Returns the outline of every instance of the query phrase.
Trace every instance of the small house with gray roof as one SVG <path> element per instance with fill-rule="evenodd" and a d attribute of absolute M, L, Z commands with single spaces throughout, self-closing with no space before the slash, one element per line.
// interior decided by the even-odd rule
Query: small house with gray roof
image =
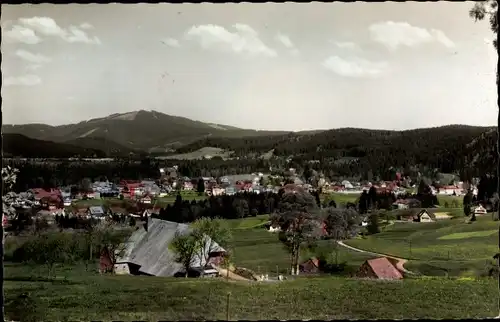
<path fill-rule="evenodd" d="M 124 253 L 117 258 L 114 268 L 116 274 L 127 274 L 138 275 L 161 276 L 166 277 L 184 275 L 184 266 L 176 261 L 176 255 L 169 247 L 175 236 L 176 232 L 183 234 L 189 234 L 191 229 L 188 225 L 154 218 L 149 218 L 147 224 L 144 228 L 139 229 L 134 232 L 126 243 Z M 226 251 L 215 242 L 211 242 L 210 237 L 208 237 L 205 250 L 206 254 L 210 251 L 208 263 L 203 256 L 194 256 L 192 260 L 192 270 L 204 272 L 205 274 L 210 273 L 210 264 L 216 265 L 220 263 L 226 252 Z"/>
<path fill-rule="evenodd" d="M 88 216 L 99 219 L 103 219 L 106 217 L 106 213 L 103 207 L 101 206 L 92 206 L 88 208 Z"/>

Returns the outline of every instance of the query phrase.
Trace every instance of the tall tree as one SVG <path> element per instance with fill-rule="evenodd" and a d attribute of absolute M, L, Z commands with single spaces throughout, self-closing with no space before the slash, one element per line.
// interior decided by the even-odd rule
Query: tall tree
<path fill-rule="evenodd" d="M 324 210 L 322 214 L 324 219 L 326 231 L 328 235 L 335 241 L 334 245 L 335 257 L 335 264 L 338 265 L 338 241 L 343 240 L 350 238 L 358 232 L 360 225 L 361 221 L 361 217 L 355 210 L 351 209 L 340 209 L 329 207 Z"/>
<path fill-rule="evenodd" d="M 485 1 L 476 2 L 469 12 L 470 17 L 477 21 L 488 19 L 491 29 L 495 36 L 493 43 L 494 47 L 498 50 L 497 36 L 498 34 L 498 4 L 497 0 L 487 0 Z M 499 111 L 497 121 L 497 191 L 500 195 L 500 109 Z M 500 206 L 494 218 L 496 221 L 500 220 Z M 499 79 L 498 69 L 496 72 L 496 81 L 498 85 Z"/>
<path fill-rule="evenodd" d="M 277 213 L 273 216 L 272 221 L 279 224 L 281 230 L 279 236 L 280 241 L 283 243 L 290 253 L 291 257 L 291 275 L 298 275 L 299 269 L 300 249 L 305 246 L 311 244 L 321 236 L 322 226 L 322 221 L 318 214 L 318 209 L 317 204 L 313 196 L 307 192 L 302 190 L 295 190 L 283 193 L 279 204 Z"/>

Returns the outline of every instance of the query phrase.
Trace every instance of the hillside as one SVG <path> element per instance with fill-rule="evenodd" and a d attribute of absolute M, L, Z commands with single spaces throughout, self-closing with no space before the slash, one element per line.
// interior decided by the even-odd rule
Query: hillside
<path fill-rule="evenodd" d="M 131 154 L 149 153 L 156 156 L 162 156 L 168 159 L 198 159 L 206 155 L 255 160 L 260 159 L 279 163 L 280 168 L 286 159 L 295 161 L 295 166 L 311 160 L 321 161 L 321 168 L 331 174 L 348 175 L 354 173 L 363 176 L 378 175 L 384 177 L 392 176 L 395 168 L 411 171 L 433 172 L 437 168 L 440 172 L 467 175 L 477 175 L 481 172 L 490 172 L 494 171 L 496 133 L 493 128 L 458 125 L 400 131 L 378 130 L 351 128 L 298 132 L 264 131 L 241 129 L 226 125 L 200 122 L 181 117 L 172 116 L 154 111 L 141 111 L 112 115 L 75 124 L 52 126 L 41 124 L 3 125 L 3 133 L 18 133 L 30 138 L 68 144 L 81 148 L 101 151 L 107 156 L 127 156 Z M 53 155 L 60 155 L 58 148 Z M 37 155 L 32 150 L 28 155 Z M 50 154 L 46 149 L 43 155 Z"/>
<path fill-rule="evenodd" d="M 140 111 L 118 114 L 113 114 L 103 118 L 92 119 L 75 124 L 56 126 L 41 124 L 9 125 L 3 125 L 3 133 L 16 133 L 42 140 L 57 142 L 71 142 L 83 138 L 102 138 L 101 143 L 94 141 L 93 147 L 105 151 L 110 149 L 105 145 L 113 142 L 122 147 L 117 150 L 124 149 L 161 152 L 167 152 L 173 148 L 197 141 L 204 138 L 216 137 L 266 136 L 285 132 L 262 131 L 243 129 L 217 124 L 195 121 L 182 117 L 173 116 L 158 112 L 140 110 Z"/>
<path fill-rule="evenodd" d="M 3 136 L 3 149 L 4 157 L 14 156 L 28 158 L 56 158 L 85 157 L 97 157 L 101 158 L 106 156 L 106 153 L 98 149 L 80 146 L 64 143 L 59 143 L 29 138 L 29 137 L 20 134 L 4 133 Z"/>
<path fill-rule="evenodd" d="M 117 156 L 124 156 L 132 154 L 140 154 L 146 152 L 125 147 L 113 141 L 109 141 L 102 137 L 85 137 L 79 138 L 73 140 L 69 140 L 64 143 L 88 149 L 93 149 L 103 151 L 106 155 L 110 157 Z"/>
<path fill-rule="evenodd" d="M 450 173 L 462 170 L 467 167 L 475 167 L 479 166 L 486 171 L 493 167 L 494 145 L 496 134 L 493 128 L 456 125 L 401 131 L 378 130 L 347 128 L 330 130 L 312 134 L 294 133 L 262 137 L 228 138 L 207 138 L 182 147 L 176 151 L 180 153 L 188 153 L 207 146 L 220 148 L 229 151 L 234 151 L 235 156 L 246 157 L 265 156 L 268 160 L 271 149 L 273 157 L 292 158 L 296 161 L 300 162 L 312 160 L 318 160 L 325 164 L 335 164 L 338 171 L 353 171 L 357 173 L 366 173 L 370 171 L 385 171 L 392 167 L 410 168 L 421 165 L 430 169 L 438 168 L 442 172 Z"/>

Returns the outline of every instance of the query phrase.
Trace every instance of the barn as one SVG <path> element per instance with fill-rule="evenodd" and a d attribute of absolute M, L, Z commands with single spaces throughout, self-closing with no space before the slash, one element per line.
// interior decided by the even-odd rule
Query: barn
<path fill-rule="evenodd" d="M 396 280 L 403 279 L 403 275 L 387 257 L 378 257 L 380 258 L 371 259 L 364 262 L 361 266 L 356 274 L 357 277 L 364 278 L 368 278 L 390 280 Z"/>
<path fill-rule="evenodd" d="M 299 269 L 301 273 L 306 273 L 312 274 L 319 273 L 320 271 L 319 265 L 319 261 L 317 258 L 313 257 L 311 258 L 299 265 Z"/>
<path fill-rule="evenodd" d="M 145 227 L 135 231 L 126 243 L 123 256 L 119 256 L 114 266 L 115 274 L 122 274 L 144 275 L 157 276 L 174 276 L 183 275 L 184 268 L 180 263 L 176 262 L 176 256 L 169 247 L 170 244 L 177 232 L 182 234 L 189 233 L 190 229 L 188 225 L 179 223 L 162 220 L 150 217 Z M 205 270 L 209 273 L 208 265 L 219 265 L 225 255 L 226 251 L 215 242 L 210 252 L 208 263 L 203 259 L 199 259 L 198 256 L 194 257 L 192 263 L 191 270 Z"/>

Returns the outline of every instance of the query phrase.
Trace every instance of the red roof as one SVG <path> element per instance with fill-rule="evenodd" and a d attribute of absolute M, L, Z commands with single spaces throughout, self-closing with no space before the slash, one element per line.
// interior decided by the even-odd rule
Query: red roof
<path fill-rule="evenodd" d="M 319 260 L 315 257 L 313 257 L 308 260 L 303 263 L 311 262 L 314 266 L 319 267 Z"/>
<path fill-rule="evenodd" d="M 371 268 L 376 276 L 380 279 L 402 279 L 403 277 L 400 271 L 385 257 L 375 258 L 376 259 L 367 260 L 367 263 Z"/>

